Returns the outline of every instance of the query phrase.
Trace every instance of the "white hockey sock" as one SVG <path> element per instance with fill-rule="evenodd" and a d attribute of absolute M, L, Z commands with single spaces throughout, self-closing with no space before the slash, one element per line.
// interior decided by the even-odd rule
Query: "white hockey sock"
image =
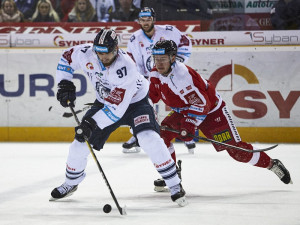
<path fill-rule="evenodd" d="M 70 185 L 78 185 L 85 177 L 85 170 L 87 163 L 87 158 L 90 153 L 90 152 L 86 144 L 87 143 L 81 143 L 76 140 L 74 140 L 70 146 L 69 149 L 69 154 L 67 159 L 66 168 L 66 177 L 65 182 Z"/>
<path fill-rule="evenodd" d="M 140 146 L 147 154 L 150 158 L 154 165 L 156 169 L 160 174 L 165 181 L 167 186 L 170 187 L 174 186 L 180 183 L 180 180 L 177 174 L 176 169 L 176 165 L 171 156 L 165 144 L 158 134 L 155 131 L 151 130 L 147 130 L 141 132 L 137 134 L 137 136 Z"/>

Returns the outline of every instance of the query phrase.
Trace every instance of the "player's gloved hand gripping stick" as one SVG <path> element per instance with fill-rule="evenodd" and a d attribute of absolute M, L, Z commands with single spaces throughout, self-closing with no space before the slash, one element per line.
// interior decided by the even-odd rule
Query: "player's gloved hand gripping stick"
<path fill-rule="evenodd" d="M 232 145 L 221 142 L 215 141 L 215 140 L 203 137 L 194 135 L 190 133 L 185 132 L 187 131 L 182 131 L 176 130 L 166 126 L 161 126 L 161 129 L 164 130 L 173 132 L 181 135 L 182 136 L 187 136 L 208 142 L 214 143 L 214 144 L 226 146 L 226 147 L 243 151 L 248 152 L 260 152 L 267 151 L 273 149 L 279 145 L 277 144 L 267 148 L 251 150 L 252 149 L 247 149 Z"/>
<path fill-rule="evenodd" d="M 119 204 L 109 183 L 101 166 L 90 144 L 87 137 L 84 134 L 84 140 L 86 143 L 95 161 L 102 176 L 107 186 L 114 201 L 121 215 L 126 215 L 126 209 L 125 205 L 122 209 Z M 81 125 L 79 120 L 76 114 L 72 105 L 71 103 L 70 105 L 70 101 L 68 101 L 68 105 L 79 127 L 76 132 L 83 132 L 82 130 L 80 131 L 80 125 Z"/>

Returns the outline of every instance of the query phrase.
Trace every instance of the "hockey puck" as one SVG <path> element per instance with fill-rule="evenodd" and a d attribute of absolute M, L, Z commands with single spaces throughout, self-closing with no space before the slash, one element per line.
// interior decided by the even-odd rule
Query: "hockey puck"
<path fill-rule="evenodd" d="M 105 206 L 104 204 L 103 211 L 106 213 L 110 213 L 112 209 L 111 205 L 107 204 Z"/>

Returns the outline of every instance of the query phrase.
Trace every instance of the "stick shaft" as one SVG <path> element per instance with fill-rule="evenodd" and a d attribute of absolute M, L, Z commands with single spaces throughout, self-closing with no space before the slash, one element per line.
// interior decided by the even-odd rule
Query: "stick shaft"
<path fill-rule="evenodd" d="M 90 144 L 87 138 L 85 136 L 85 142 L 87 145 L 94 159 L 101 174 L 105 182 L 116 205 L 121 215 L 123 215 L 125 214 L 124 210 L 120 206 L 111 187 L 101 166 Z M 70 111 L 71 109 L 72 114 L 75 119 L 78 126 L 80 125 L 80 122 L 72 106 L 69 105 Z"/>
<path fill-rule="evenodd" d="M 195 138 L 199 140 L 201 140 L 212 143 L 219 145 L 225 146 L 229 148 L 235 149 L 247 152 L 259 152 L 268 151 L 272 149 L 273 149 L 279 145 L 277 144 L 267 148 L 251 150 L 252 149 L 247 149 L 232 145 L 221 142 L 211 139 L 200 136 L 192 135 L 193 134 L 188 134 L 188 136 Z M 161 126 L 162 131 L 163 130 L 170 131 L 175 133 L 180 134 L 180 131 L 173 129 L 169 127 L 163 126 Z"/>

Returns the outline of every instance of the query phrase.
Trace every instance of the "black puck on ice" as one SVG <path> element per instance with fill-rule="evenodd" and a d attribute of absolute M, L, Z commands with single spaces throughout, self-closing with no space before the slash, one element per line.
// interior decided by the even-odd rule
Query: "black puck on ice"
<path fill-rule="evenodd" d="M 103 211 L 106 213 L 110 213 L 112 208 L 111 205 L 107 204 L 105 206 L 104 204 Z"/>

